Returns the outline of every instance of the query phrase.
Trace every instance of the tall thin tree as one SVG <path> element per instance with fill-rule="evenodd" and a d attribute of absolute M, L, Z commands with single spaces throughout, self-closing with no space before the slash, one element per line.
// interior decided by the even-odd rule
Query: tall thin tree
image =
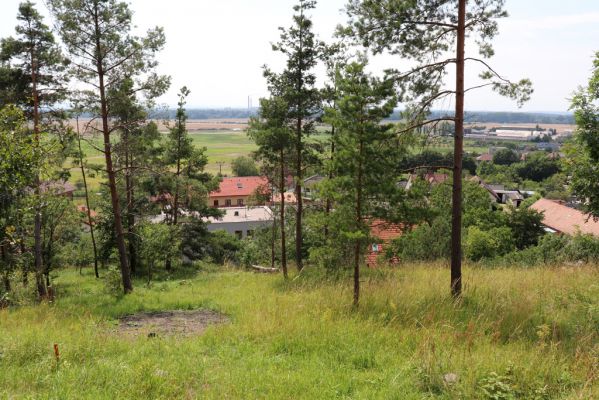
<path fill-rule="evenodd" d="M 461 252 L 462 168 L 464 112 L 464 100 L 466 92 L 485 87 L 490 87 L 501 95 L 514 99 L 520 105 L 529 99 L 532 92 L 531 82 L 527 78 L 514 83 L 495 71 L 486 60 L 494 54 L 491 41 L 498 33 L 497 19 L 507 16 L 504 6 L 505 0 L 449 0 L 440 2 L 436 0 L 349 0 L 347 11 L 350 19 L 348 28 L 343 31 L 376 54 L 386 52 L 411 60 L 416 65 L 406 71 L 395 70 L 395 74 L 400 90 L 400 101 L 406 105 L 404 116 L 408 121 L 407 126 L 400 133 L 413 131 L 430 124 L 435 126 L 448 121 L 454 124 L 454 143 L 451 274 L 451 291 L 454 297 L 459 297 L 462 292 Z M 430 119 L 430 110 L 438 101 L 455 96 L 455 113 Z M 466 89 L 464 85 L 464 79 L 467 62 L 478 64 L 482 70 L 480 74 L 481 83 Z M 465 39 L 468 34 L 478 46 L 480 57 L 465 57 Z M 451 66 L 456 68 L 455 87 L 445 87 L 444 82 Z M 455 56 L 449 54 L 453 49 Z"/>
<path fill-rule="evenodd" d="M 22 76 L 28 78 L 26 89 L 28 101 L 26 105 L 28 117 L 32 123 L 33 133 L 38 150 L 41 151 L 40 136 L 45 124 L 52 121 L 52 117 L 61 114 L 52 112 L 53 105 L 64 99 L 65 93 L 65 72 L 67 61 L 62 54 L 49 27 L 43 23 L 43 18 L 30 0 L 20 4 L 17 17 L 19 24 L 16 28 L 17 37 L 2 40 L 0 58 L 7 61 L 21 70 Z M 37 287 L 39 297 L 44 298 L 47 294 L 47 289 L 43 277 L 44 270 L 42 252 L 42 205 L 38 200 L 35 206 L 34 229 L 34 255 Z M 40 169 L 35 177 L 34 188 L 35 196 L 39 198 L 41 189 Z"/>
<path fill-rule="evenodd" d="M 105 158 L 114 222 L 115 237 L 119 255 L 119 263 L 122 277 L 124 292 L 128 293 L 133 290 L 120 202 L 113 158 L 112 134 L 119 130 L 120 126 L 111 123 L 112 99 L 110 95 L 112 89 L 121 87 L 124 80 L 131 80 L 135 83 L 131 90 L 137 93 L 146 93 L 150 98 L 165 90 L 170 78 L 158 75 L 154 72 L 157 65 L 155 58 L 156 53 L 163 48 L 165 42 L 164 31 L 160 28 L 150 29 L 145 37 L 138 37 L 131 34 L 132 26 L 132 14 L 127 3 L 116 0 L 48 0 L 49 6 L 57 22 L 57 28 L 73 59 L 73 71 L 80 82 L 87 85 L 88 89 L 84 91 L 87 110 L 94 114 L 94 118 L 100 119 L 100 127 L 96 129 L 102 134 L 104 143 L 103 150 Z"/>
<path fill-rule="evenodd" d="M 288 122 L 293 128 L 295 135 L 293 143 L 294 155 L 294 162 L 295 194 L 297 199 L 295 251 L 297 268 L 301 271 L 303 267 L 303 219 L 304 210 L 302 194 L 302 187 L 307 155 L 310 149 L 306 142 L 306 137 L 312 134 L 315 130 L 314 123 L 316 114 L 321 110 L 321 103 L 320 92 L 315 86 L 316 81 L 315 68 L 322 59 L 324 46 L 315 36 L 313 32 L 313 23 L 306 13 L 315 8 L 317 2 L 313 0 L 300 0 L 294 8 L 293 25 L 289 28 L 279 28 L 281 32 L 280 42 L 273 44 L 273 50 L 284 54 L 287 59 L 286 69 L 280 74 L 274 73 L 268 69 L 265 70 L 265 75 L 271 88 L 276 87 L 276 95 L 281 97 L 288 103 Z"/>

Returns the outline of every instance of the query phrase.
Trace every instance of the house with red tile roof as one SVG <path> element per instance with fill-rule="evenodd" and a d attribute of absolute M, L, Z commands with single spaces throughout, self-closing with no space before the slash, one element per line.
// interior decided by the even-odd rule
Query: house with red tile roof
<path fill-rule="evenodd" d="M 270 193 L 270 187 L 267 177 L 255 176 L 252 177 L 225 177 L 221 182 L 218 190 L 214 191 L 209 194 L 209 205 L 220 208 L 225 207 L 240 207 L 248 205 L 249 198 L 259 192 Z"/>
<path fill-rule="evenodd" d="M 493 155 L 489 153 L 485 153 L 476 158 L 477 161 L 482 162 L 492 162 L 493 160 Z"/>
<path fill-rule="evenodd" d="M 543 213 L 543 223 L 550 232 L 570 235 L 574 235 L 578 233 L 586 234 L 590 234 L 595 236 L 599 236 L 599 222 L 594 221 L 589 215 L 558 202 L 546 199 L 540 199 L 529 208 Z"/>
<path fill-rule="evenodd" d="M 366 263 L 368 267 L 376 267 L 382 259 L 386 247 L 394 240 L 398 238 L 402 235 L 402 230 L 401 226 L 381 220 L 373 220 L 370 225 L 371 235 L 375 240 L 369 247 L 366 257 Z M 394 259 L 389 262 L 394 265 L 398 260 Z"/>

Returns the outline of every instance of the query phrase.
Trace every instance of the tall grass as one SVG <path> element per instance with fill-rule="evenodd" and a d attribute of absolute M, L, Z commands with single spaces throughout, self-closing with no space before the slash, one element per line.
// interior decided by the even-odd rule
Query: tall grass
<path fill-rule="evenodd" d="M 351 308 L 351 282 L 345 278 L 327 279 L 321 271 L 309 270 L 285 283 L 281 277 L 233 271 L 187 273 L 146 287 L 139 281 L 134 294 L 121 299 L 110 297 L 90 275 L 82 277 L 72 270 L 61 270 L 57 279 L 58 297 L 55 303 L 0 311 L 0 398 L 153 399 L 161 398 L 318 399 L 599 399 L 599 269 L 591 267 L 562 269 L 465 269 L 465 298 L 458 304 L 449 297 L 448 272 L 444 267 L 416 265 L 394 270 L 365 271 L 360 309 Z M 117 317 L 141 311 L 208 308 L 228 314 L 232 323 L 211 327 L 201 337 L 122 337 L 115 329 Z M 62 358 L 56 363 L 51 344 L 58 342 Z"/>

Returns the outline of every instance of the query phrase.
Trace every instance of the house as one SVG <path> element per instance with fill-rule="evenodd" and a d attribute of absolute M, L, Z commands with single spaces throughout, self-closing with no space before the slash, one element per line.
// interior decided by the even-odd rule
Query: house
<path fill-rule="evenodd" d="M 514 190 L 506 190 L 504 185 L 496 185 L 486 184 L 479 176 L 475 176 L 470 179 L 470 181 L 479 185 L 488 191 L 491 198 L 494 202 L 501 204 L 507 204 L 519 207 L 524 199 L 523 195 L 520 191 Z"/>
<path fill-rule="evenodd" d="M 45 181 L 40 184 L 40 193 L 50 193 L 56 196 L 61 197 L 65 197 L 71 200 L 73 200 L 75 188 L 73 185 L 66 181 Z"/>
<path fill-rule="evenodd" d="M 493 155 L 489 153 L 485 153 L 476 158 L 476 161 L 481 162 L 492 162 L 493 160 Z"/>
<path fill-rule="evenodd" d="M 580 211 L 565 205 L 559 202 L 546 199 L 540 199 L 529 208 L 543 213 L 543 222 L 548 232 L 572 235 L 579 233 L 599 236 L 599 222 L 594 221 L 592 217 Z"/>
<path fill-rule="evenodd" d="M 405 190 L 409 190 L 413 186 L 417 179 L 421 178 L 430 185 L 433 186 L 439 185 L 445 183 L 449 178 L 448 174 L 434 173 L 427 173 L 422 177 L 416 174 L 411 174 L 408 179 L 408 181 L 405 187 Z"/>
<path fill-rule="evenodd" d="M 221 231 L 225 231 L 230 234 L 235 235 L 240 239 L 250 236 L 257 230 L 269 226 L 273 220 L 273 213 L 269 207 L 263 206 L 259 207 L 232 207 L 224 209 L 225 215 L 221 218 L 205 218 L 204 220 L 208 223 L 207 228 L 209 232 Z"/>
<path fill-rule="evenodd" d="M 370 225 L 371 232 L 371 236 L 375 238 L 375 242 L 370 244 L 366 258 L 366 263 L 368 267 L 374 267 L 378 265 L 381 257 L 384 255 L 385 249 L 392 241 L 398 238 L 402 235 L 402 230 L 399 225 L 386 222 L 382 220 L 373 220 Z M 392 264 L 397 263 L 398 260 L 392 258 L 391 262 Z"/>
<path fill-rule="evenodd" d="M 471 182 L 477 184 L 483 188 L 488 192 L 490 197 L 493 202 L 499 203 L 502 201 L 501 200 L 500 196 L 496 193 L 494 187 L 493 189 L 493 185 L 489 185 L 484 182 L 480 177 L 476 176 L 475 176 L 470 179 Z"/>
<path fill-rule="evenodd" d="M 302 187 L 302 196 L 306 198 L 312 198 L 314 195 L 316 191 L 316 187 L 318 183 L 319 183 L 325 179 L 325 177 L 321 175 L 314 175 L 304 179 L 304 183 Z"/>
<path fill-rule="evenodd" d="M 297 199 L 295 193 L 291 191 L 289 191 L 284 193 L 284 198 L 285 204 L 297 204 Z M 272 196 L 271 200 L 271 204 L 276 205 L 274 204 L 279 204 L 281 203 L 281 199 L 282 197 L 280 193 L 274 193 Z"/>
<path fill-rule="evenodd" d="M 517 190 L 493 190 L 499 196 L 501 204 L 512 205 L 517 208 L 519 207 L 524 200 L 524 196 Z"/>
<path fill-rule="evenodd" d="M 251 196 L 261 192 L 268 194 L 270 193 L 270 186 L 267 178 L 258 176 L 252 177 L 224 177 L 219 186 L 219 189 L 209 194 L 209 205 L 219 208 L 226 207 L 242 207 L 247 205 Z"/>

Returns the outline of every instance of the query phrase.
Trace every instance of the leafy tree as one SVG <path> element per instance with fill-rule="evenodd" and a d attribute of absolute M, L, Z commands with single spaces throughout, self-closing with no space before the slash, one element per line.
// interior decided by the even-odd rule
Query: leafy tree
<path fill-rule="evenodd" d="M 114 124 L 112 112 L 114 100 L 110 95 L 123 87 L 123 81 L 134 81 L 131 91 L 149 98 L 154 98 L 165 91 L 169 84 L 169 78 L 157 75 L 154 71 L 157 65 L 155 54 L 164 46 L 165 40 L 162 29 L 156 28 L 149 31 L 144 38 L 131 35 L 132 25 L 132 14 L 127 3 L 116 0 L 49 0 L 49 7 L 56 21 L 58 30 L 72 58 L 73 72 L 82 86 L 87 88 L 81 91 L 86 110 L 101 121 L 100 127 L 96 129 L 103 135 L 104 151 L 114 223 L 114 235 L 119 254 L 119 263 L 125 294 L 133 290 L 118 190 L 116 171 L 114 166 L 112 136 L 120 127 Z"/>
<path fill-rule="evenodd" d="M 240 177 L 256 176 L 260 174 L 254 160 L 249 157 L 242 156 L 235 158 L 232 162 L 232 170 L 234 175 Z"/>
<path fill-rule="evenodd" d="M 502 149 L 498 151 L 493 155 L 493 163 L 499 165 L 511 165 L 520 161 L 520 158 L 516 152 L 510 149 Z"/>
<path fill-rule="evenodd" d="M 63 117 L 60 112 L 54 112 L 54 106 L 65 98 L 66 67 L 68 63 L 62 54 L 49 27 L 43 23 L 43 18 L 30 0 L 20 4 L 17 19 L 19 23 L 16 28 L 17 36 L 3 39 L 1 43 L 0 59 L 8 64 L 11 69 L 21 71 L 17 74 L 12 74 L 11 78 L 20 78 L 16 83 L 24 93 L 13 93 L 15 100 L 25 107 L 27 117 L 31 122 L 35 141 L 39 147 L 38 151 L 42 152 L 40 138 L 42 130 L 48 131 L 54 119 L 58 116 Z M 46 297 L 46 288 L 43 281 L 43 275 L 42 206 L 39 200 L 34 206 L 35 211 L 34 226 L 34 255 L 38 295 L 42 298 Z M 38 168 L 35 181 L 33 185 L 35 196 L 40 198 L 41 174 L 42 170 Z"/>
<path fill-rule="evenodd" d="M 273 96 L 269 99 L 261 99 L 259 112 L 258 116 L 251 119 L 248 134 L 258 147 L 255 156 L 262 164 L 263 168 L 271 172 L 273 186 L 277 189 L 280 196 L 279 211 L 281 258 L 281 267 L 284 277 L 288 277 L 287 262 L 286 227 L 286 211 L 285 204 L 286 180 L 288 172 L 286 165 L 291 158 L 291 152 L 293 140 L 293 132 L 287 122 L 288 104 L 282 97 Z"/>
<path fill-rule="evenodd" d="M 514 240 L 511 229 L 507 227 L 494 228 L 489 230 L 483 230 L 476 226 L 468 228 L 465 240 L 465 256 L 472 261 L 479 261 L 485 258 L 493 258 L 507 254 L 515 248 Z"/>
<path fill-rule="evenodd" d="M 528 99 L 532 91 L 530 81 L 524 80 L 514 83 L 497 74 L 484 59 L 493 56 L 491 41 L 498 31 L 497 19 L 508 15 L 503 9 L 504 0 L 469 1 L 463 0 L 452 0 L 440 2 L 436 0 L 378 0 L 374 1 L 350 0 L 347 9 L 350 18 L 349 27 L 344 31 L 376 54 L 387 51 L 415 62 L 414 67 L 406 72 L 395 71 L 400 91 L 400 101 L 408 106 L 404 116 L 409 122 L 406 132 L 431 124 L 437 125 L 446 121 L 454 123 L 454 159 L 453 166 L 451 291 L 454 296 L 460 296 L 462 284 L 461 269 L 462 203 L 462 165 L 464 122 L 464 99 L 466 92 L 479 87 L 489 86 L 500 94 L 517 100 L 520 104 Z M 464 83 L 466 62 L 478 64 L 486 70 L 480 76 L 483 82 L 466 90 Z M 429 118 L 431 109 L 435 103 L 450 96 L 455 96 L 455 114 Z M 481 58 L 465 56 L 465 41 L 467 34 L 478 46 Z M 444 88 L 443 83 L 448 72 L 454 65 L 456 69 L 455 87 Z M 446 56 L 451 49 L 455 51 L 456 57 Z"/>
<path fill-rule="evenodd" d="M 387 202 L 394 197 L 393 190 L 397 186 L 392 184 L 395 175 L 393 169 L 386 164 L 390 161 L 396 159 L 397 139 L 390 126 L 380 123 L 392 113 L 397 103 L 393 81 L 389 79 L 379 79 L 371 77 L 365 72 L 366 62 L 362 60 L 348 64 L 337 79 L 338 95 L 335 108 L 326 109 L 326 119 L 339 129 L 335 135 L 336 153 L 333 161 L 336 174 L 324 184 L 325 194 L 333 199 L 335 206 L 335 211 L 330 217 L 337 232 L 350 246 L 353 257 L 352 263 L 354 272 L 354 306 L 358 306 L 360 291 L 360 268 L 370 233 L 369 221 L 380 213 L 380 208 L 390 207 Z"/>
<path fill-rule="evenodd" d="M 544 152 L 535 152 L 528 155 L 527 159 L 524 162 L 514 165 L 515 171 L 520 178 L 524 180 L 530 180 L 540 182 L 560 172 L 561 168 L 560 161 L 552 159 Z"/>
<path fill-rule="evenodd" d="M 6 291 L 10 291 L 10 274 L 14 269 L 16 265 L 15 255 L 20 248 L 19 244 L 24 242 L 20 234 L 20 216 L 23 212 L 21 205 L 27 187 L 34 183 L 35 175 L 35 167 L 39 154 L 36 150 L 35 142 L 27 130 L 27 124 L 22 111 L 14 106 L 8 106 L 0 109 L 0 273 L 3 279 Z M 26 255 L 21 253 L 22 258 Z"/>
<path fill-rule="evenodd" d="M 179 253 L 180 243 L 180 234 L 176 231 L 180 228 L 172 225 L 158 224 L 143 222 L 138 229 L 139 232 L 141 245 L 140 248 L 141 257 L 146 265 L 148 283 L 150 283 L 152 278 L 152 272 L 155 266 L 156 261 L 175 257 Z"/>
<path fill-rule="evenodd" d="M 570 147 L 568 152 L 569 157 L 566 163 L 567 170 L 572 177 L 571 182 L 571 190 L 578 198 L 585 199 L 584 206 L 586 211 L 596 219 L 599 218 L 599 181 L 597 177 L 597 165 L 599 165 L 599 55 L 597 51 L 593 65 L 593 71 L 586 87 L 580 88 L 573 98 L 572 107 L 575 113 L 577 128 L 574 140 L 576 145 Z"/>
<path fill-rule="evenodd" d="M 546 234 L 542 223 L 543 219 L 543 215 L 532 209 L 521 207 L 519 209 L 511 208 L 508 213 L 507 223 L 513 233 L 514 242 L 517 248 L 521 250 L 538 244 L 539 238 Z"/>
<path fill-rule="evenodd" d="M 316 79 L 315 68 L 323 55 L 323 44 L 314 37 L 312 20 L 305 14 L 315 8 L 317 2 L 313 0 L 299 0 L 294 7 L 293 25 L 289 28 L 280 28 L 281 33 L 279 42 L 273 45 L 273 50 L 282 53 L 286 58 L 286 67 L 282 73 L 277 74 L 266 68 L 265 73 L 271 93 L 283 99 L 288 106 L 286 118 L 286 122 L 294 131 L 294 139 L 292 143 L 294 155 L 294 163 L 295 193 L 297 201 L 296 212 L 296 232 L 295 236 L 296 248 L 296 263 L 299 271 L 303 266 L 303 211 L 302 187 L 305 167 L 310 156 L 310 147 L 306 142 L 306 138 L 314 132 L 314 118 L 321 109 L 320 91 L 315 87 Z"/>

